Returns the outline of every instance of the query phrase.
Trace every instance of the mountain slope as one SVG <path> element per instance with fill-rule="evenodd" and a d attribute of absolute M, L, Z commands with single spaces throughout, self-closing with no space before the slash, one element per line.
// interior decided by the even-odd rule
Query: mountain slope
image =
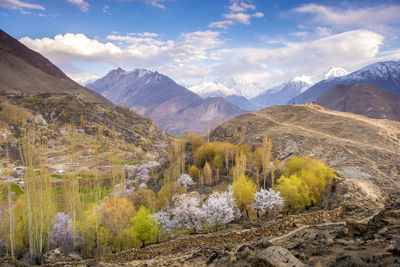
<path fill-rule="evenodd" d="M 393 93 L 400 93 L 400 61 L 387 61 L 385 62 L 380 62 L 369 65 L 359 70 L 344 76 L 331 78 L 326 80 L 323 80 L 314 85 L 305 92 L 287 102 L 288 105 L 293 103 L 298 104 L 306 103 L 314 101 L 335 85 L 340 84 L 344 84 L 367 83 L 381 88 L 386 91 Z"/>
<path fill-rule="evenodd" d="M 393 172 L 393 164 L 395 157 L 395 148 L 400 137 L 400 123 L 395 121 L 371 119 L 361 115 L 330 110 L 312 104 L 298 105 L 274 106 L 241 115 L 222 124 L 212 131 L 210 140 L 225 141 L 236 144 L 245 143 L 258 146 L 262 142 L 263 136 L 268 135 L 272 140 L 273 156 L 280 160 L 284 160 L 293 155 L 309 155 L 324 162 L 342 176 L 361 179 L 369 183 L 376 184 L 384 191 L 390 195 L 398 197 L 398 192 L 400 184 Z M 400 166 L 398 166 L 396 172 L 400 171 Z"/>
<path fill-rule="evenodd" d="M 148 116 L 156 121 L 157 124 L 163 129 L 176 134 L 182 131 L 204 131 L 207 125 L 221 121 L 223 117 L 229 118 L 245 112 L 239 108 L 219 97 L 215 98 L 208 98 L 204 99 L 182 86 L 176 83 L 168 77 L 159 73 L 141 69 L 136 69 L 130 72 L 120 69 L 111 71 L 104 77 L 88 85 L 88 87 L 93 89 L 105 96 L 115 103 L 124 105 L 135 110 L 140 114 Z"/>
<path fill-rule="evenodd" d="M 262 108 L 262 107 L 266 107 L 274 105 L 282 105 L 286 104 L 289 100 L 307 90 L 311 85 L 309 82 L 299 79 L 295 78 L 289 82 L 283 84 L 278 87 L 274 90 L 274 88 L 266 91 L 266 92 L 254 98 L 250 99 L 251 102 L 257 105 Z"/>
<path fill-rule="evenodd" d="M 108 106 L 112 106 L 111 102 L 99 94 L 80 85 L 70 79 L 59 69 L 48 60 L 36 52 L 31 50 L 3 31 L 0 30 L 0 90 L 6 93 L 22 93 L 26 94 L 51 93 L 65 93 L 77 96 L 81 99 L 95 103 L 100 103 Z"/>
<path fill-rule="evenodd" d="M 120 139 L 124 139 L 127 143 L 139 146 L 152 135 L 156 136 L 151 144 L 139 149 L 150 151 L 162 151 L 161 146 L 165 146 L 170 142 L 170 138 L 164 133 L 148 118 L 136 114 L 125 108 L 116 106 L 100 94 L 81 86 L 70 79 L 59 69 L 49 61 L 38 53 L 31 50 L 1 30 L 0 35 L 0 131 L 5 145 L 15 143 L 21 135 L 21 121 L 28 123 L 30 129 L 37 130 L 37 134 L 44 132 L 47 139 L 54 143 L 64 137 L 71 125 L 75 125 L 83 135 L 88 137 L 96 135 L 101 128 L 102 138 L 110 137 L 114 132 Z M 19 159 L 18 146 L 13 145 L 9 151 L 14 153 L 14 159 Z M 0 157 L 3 156 L 4 150 L 0 150 Z"/>
<path fill-rule="evenodd" d="M 336 85 L 317 99 L 316 103 L 329 109 L 360 114 L 364 115 L 371 118 L 396 120 L 400 121 L 400 94 L 393 94 L 374 86 L 362 83 L 352 85 Z"/>

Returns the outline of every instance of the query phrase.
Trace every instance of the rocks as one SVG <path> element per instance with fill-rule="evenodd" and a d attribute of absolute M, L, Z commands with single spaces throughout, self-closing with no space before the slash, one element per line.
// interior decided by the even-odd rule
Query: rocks
<path fill-rule="evenodd" d="M 307 266 L 293 255 L 290 251 L 282 247 L 278 246 L 272 246 L 268 248 L 257 253 L 256 257 L 257 257 L 256 261 L 255 266 L 264 266 L 285 267 L 303 267 Z"/>

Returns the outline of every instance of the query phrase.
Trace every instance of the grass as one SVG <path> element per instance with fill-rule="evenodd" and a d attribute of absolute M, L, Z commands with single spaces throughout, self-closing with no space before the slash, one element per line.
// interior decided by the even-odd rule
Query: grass
<path fill-rule="evenodd" d="M 19 185 L 15 184 L 11 184 L 11 191 L 15 193 L 15 195 L 18 195 L 16 196 L 23 194 L 24 194 L 24 192 L 20 187 Z"/>

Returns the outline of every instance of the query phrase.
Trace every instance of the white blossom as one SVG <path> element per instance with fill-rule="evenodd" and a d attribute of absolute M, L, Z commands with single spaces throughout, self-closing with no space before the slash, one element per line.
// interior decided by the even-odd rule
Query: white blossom
<path fill-rule="evenodd" d="M 193 186 L 194 182 L 191 176 L 187 174 L 183 174 L 177 179 L 177 183 L 182 186 L 186 188 L 187 190 L 192 184 Z"/>
<path fill-rule="evenodd" d="M 260 191 L 257 191 L 254 198 L 252 206 L 257 212 L 257 213 L 262 214 L 266 213 L 270 209 L 283 207 L 284 203 L 283 199 L 280 195 L 279 191 L 276 192 L 271 189 L 266 190 L 264 189 L 260 189 Z"/>
<path fill-rule="evenodd" d="M 172 215 L 170 211 L 169 210 L 165 211 L 161 210 L 154 214 L 158 222 L 162 227 L 163 231 L 168 231 L 173 229 L 174 227 L 175 229 L 175 223 L 172 217 Z"/>
<path fill-rule="evenodd" d="M 176 227 L 180 228 L 193 229 L 194 233 L 201 226 L 204 221 L 204 213 L 200 206 L 200 202 L 198 198 L 189 198 L 171 211 Z"/>
<path fill-rule="evenodd" d="M 138 188 L 139 190 L 144 189 L 148 188 L 147 187 L 146 183 L 141 183 Z"/>
<path fill-rule="evenodd" d="M 229 191 L 223 193 L 213 192 L 209 197 L 206 202 L 203 206 L 203 210 L 205 214 L 207 222 L 211 224 L 217 225 L 226 224 L 234 220 L 237 214 L 238 210 L 235 200 L 232 195 Z"/>

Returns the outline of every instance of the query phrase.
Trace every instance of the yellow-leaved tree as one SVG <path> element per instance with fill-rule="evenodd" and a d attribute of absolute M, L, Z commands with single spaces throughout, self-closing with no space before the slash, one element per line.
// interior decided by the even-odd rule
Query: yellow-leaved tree
<path fill-rule="evenodd" d="M 250 179 L 243 174 L 242 173 L 239 177 L 235 178 L 235 179 L 232 184 L 233 195 L 239 208 L 241 211 L 246 213 L 247 217 L 249 217 L 248 211 L 249 211 L 257 189 L 257 187 L 253 180 Z"/>
<path fill-rule="evenodd" d="M 294 156 L 286 163 L 283 174 L 277 181 L 276 190 L 280 191 L 285 200 L 287 210 L 290 211 L 301 210 L 316 205 L 318 205 L 326 189 L 327 185 L 331 183 L 335 175 L 333 171 L 323 163 L 310 157 L 306 156 L 298 157 Z"/>

